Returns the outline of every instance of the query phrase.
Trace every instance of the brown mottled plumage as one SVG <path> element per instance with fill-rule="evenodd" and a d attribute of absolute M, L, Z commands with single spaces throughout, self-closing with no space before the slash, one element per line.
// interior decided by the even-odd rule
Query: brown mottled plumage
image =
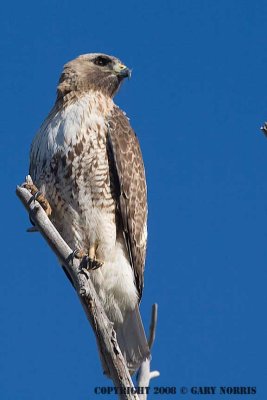
<path fill-rule="evenodd" d="M 146 232 L 144 232 L 144 222 L 146 225 L 147 215 L 147 194 L 145 177 L 142 156 L 138 140 L 130 125 L 129 120 L 120 109 L 115 108 L 109 120 L 109 126 L 108 137 L 110 141 L 115 162 L 120 185 L 119 207 L 123 223 L 123 227 L 130 257 L 135 276 L 137 288 L 141 299 L 143 287 L 143 277 L 146 249 Z"/>
<path fill-rule="evenodd" d="M 56 103 L 34 139 L 31 150 L 30 173 L 36 186 L 44 193 L 52 208 L 52 220 L 66 242 L 74 249 L 80 249 L 88 254 L 92 266 L 103 266 L 89 273 L 108 316 L 113 323 L 122 352 L 132 373 L 139 367 L 141 362 L 150 354 L 140 317 L 138 305 L 142 295 L 147 233 L 147 206 L 145 172 L 138 140 L 130 125 L 128 117 L 113 103 L 113 97 L 119 88 L 123 79 L 131 73 L 117 58 L 101 54 L 85 54 L 66 64 L 59 82 Z M 104 363 L 105 372 L 109 374 Z"/>

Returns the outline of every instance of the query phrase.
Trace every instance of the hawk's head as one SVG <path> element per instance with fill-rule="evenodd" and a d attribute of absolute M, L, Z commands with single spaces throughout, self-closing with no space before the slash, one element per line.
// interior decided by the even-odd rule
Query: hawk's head
<path fill-rule="evenodd" d="M 73 91 L 80 92 L 85 92 L 91 90 L 99 91 L 111 97 L 113 97 L 118 89 L 122 81 L 126 77 L 130 77 L 131 72 L 120 60 L 112 56 L 98 53 L 80 55 L 79 57 L 67 63 L 64 67 L 58 86 L 58 97 L 62 97 L 68 93 Z"/>

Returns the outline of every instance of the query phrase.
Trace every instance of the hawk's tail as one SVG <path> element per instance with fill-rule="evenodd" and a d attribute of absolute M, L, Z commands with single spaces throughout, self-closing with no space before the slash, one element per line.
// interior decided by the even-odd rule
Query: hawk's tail
<path fill-rule="evenodd" d="M 116 327 L 115 328 L 117 336 L 117 340 L 122 353 L 126 361 L 129 371 L 131 375 L 135 373 L 140 366 L 143 361 L 150 356 L 150 353 L 147 341 L 138 306 L 136 306 L 134 310 L 127 313 L 124 318 L 123 324 L 121 324 Z"/>
<path fill-rule="evenodd" d="M 123 324 L 119 324 L 114 326 L 116 332 L 117 338 L 118 343 L 121 351 L 126 361 L 127 366 L 131 375 L 135 373 L 140 367 L 142 362 L 150 356 L 150 353 L 140 314 L 138 305 L 133 311 L 129 311 L 125 316 Z M 99 352 L 102 365 L 105 374 L 110 377 L 110 373 L 107 365 L 105 361 L 100 352 Z"/>

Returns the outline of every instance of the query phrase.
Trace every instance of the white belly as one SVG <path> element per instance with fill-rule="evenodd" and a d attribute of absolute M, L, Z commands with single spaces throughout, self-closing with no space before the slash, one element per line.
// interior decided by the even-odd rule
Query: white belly
<path fill-rule="evenodd" d="M 124 240 L 122 234 L 117 232 L 113 214 L 107 213 L 102 209 L 93 208 L 88 215 L 78 213 L 69 206 L 56 221 L 61 221 L 59 226 L 55 224 L 66 241 L 73 249 L 78 248 L 87 251 L 90 243 L 97 242 L 98 246 L 97 258 L 105 263 L 99 268 L 91 271 L 90 275 L 93 283 L 109 319 L 116 324 L 121 323 L 127 311 L 134 309 L 138 302 L 138 294 L 135 285 L 135 280 L 132 268 L 130 264 Z"/>
<path fill-rule="evenodd" d="M 125 315 L 127 311 L 134 309 L 138 301 L 138 296 L 134 281 L 133 271 L 125 252 L 125 246 L 122 238 L 116 241 L 112 256 L 109 261 L 105 261 L 102 267 L 91 272 L 91 277 L 97 292 L 98 293 L 109 319 L 115 323 L 122 323 Z"/>

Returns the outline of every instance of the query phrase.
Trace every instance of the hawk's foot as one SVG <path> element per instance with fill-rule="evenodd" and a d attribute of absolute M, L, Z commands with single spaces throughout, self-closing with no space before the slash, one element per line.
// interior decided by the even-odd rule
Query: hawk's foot
<path fill-rule="evenodd" d="M 75 249 L 73 252 L 73 257 L 78 258 L 76 259 L 81 259 L 85 257 L 86 255 L 87 254 L 80 249 Z"/>
<path fill-rule="evenodd" d="M 46 213 L 48 217 L 50 217 L 52 212 L 52 209 L 48 201 L 45 197 L 38 189 L 33 183 L 26 182 L 23 186 L 25 188 L 30 191 L 30 192 L 33 196 L 33 199 L 39 202 L 41 206 L 44 210 Z"/>
<path fill-rule="evenodd" d="M 88 270 L 95 270 L 101 267 L 104 263 L 104 262 L 97 259 L 95 255 L 92 254 L 92 247 L 91 247 L 88 252 L 89 253 L 86 253 L 80 249 L 75 249 L 73 253 L 73 256 L 76 258 L 81 259 L 82 267 Z"/>
<path fill-rule="evenodd" d="M 91 269 L 94 270 L 99 268 L 105 263 L 97 259 L 96 250 L 97 252 L 97 247 L 98 247 L 97 243 L 93 243 L 95 244 L 90 245 L 88 253 L 88 267 L 87 267 L 90 271 Z"/>
<path fill-rule="evenodd" d="M 98 260 L 95 258 L 93 259 L 89 257 L 87 257 L 87 269 L 90 270 L 95 270 L 101 267 L 105 263 L 102 261 Z"/>

